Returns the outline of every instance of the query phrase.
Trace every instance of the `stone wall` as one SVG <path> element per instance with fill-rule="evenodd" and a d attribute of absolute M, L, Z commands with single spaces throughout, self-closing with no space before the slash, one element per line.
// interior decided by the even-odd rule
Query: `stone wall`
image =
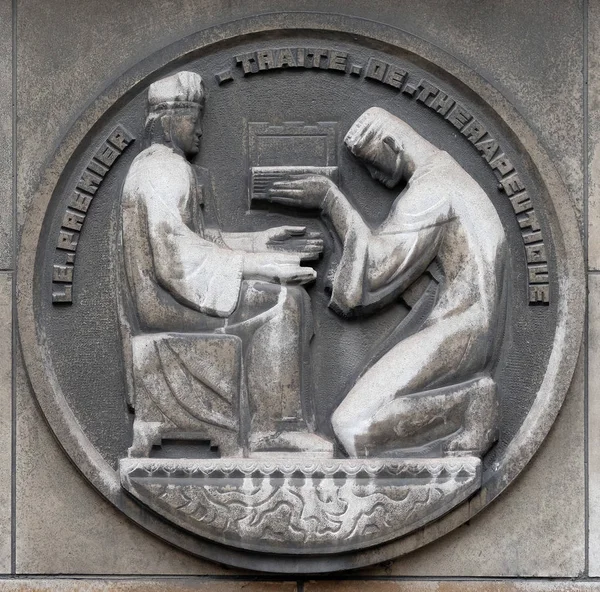
<path fill-rule="evenodd" d="M 15 267 L 21 228 L 48 161 L 76 117 L 116 77 L 153 52 L 200 29 L 257 14 L 288 10 L 323 11 L 323 1 L 239 0 L 104 0 L 0 0 L 0 466 L 4 477 L 0 485 L 0 590 L 255 590 L 323 592 L 362 590 L 398 592 L 413 590 L 453 592 L 526 590 L 579 591 L 600 589 L 600 533 L 600 384 L 595 375 L 600 359 L 600 4 L 586 0 L 499 0 L 494 2 L 411 0 L 329 0 L 326 11 L 384 22 L 420 37 L 465 63 L 507 97 L 538 135 L 564 181 L 577 214 L 587 260 L 589 304 L 585 336 L 573 382 L 556 424 L 526 470 L 500 498 L 474 519 L 440 539 L 404 557 L 370 569 L 319 579 L 278 578 L 230 569 L 188 555 L 138 528 L 98 495 L 71 464 L 52 435 L 36 403 L 24 369 L 16 328 L 15 303 Z"/>

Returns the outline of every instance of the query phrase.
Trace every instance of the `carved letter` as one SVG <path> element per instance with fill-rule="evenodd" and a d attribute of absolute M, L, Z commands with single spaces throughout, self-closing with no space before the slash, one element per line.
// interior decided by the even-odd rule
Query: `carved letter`
<path fill-rule="evenodd" d="M 347 52 L 343 52 L 335 50 L 331 50 L 329 58 L 329 62 L 328 67 L 329 69 L 341 71 L 345 72 L 347 64 Z"/>
<path fill-rule="evenodd" d="M 419 84 L 421 91 L 417 97 L 417 101 L 426 102 L 429 97 L 435 95 L 439 92 L 439 89 L 428 81 L 424 79 L 422 79 Z"/>
<path fill-rule="evenodd" d="M 54 289 L 54 285 L 53 284 L 52 301 L 55 303 L 72 303 L 72 284 L 66 284 L 62 286 L 63 291 L 59 291 Z"/>
<path fill-rule="evenodd" d="M 120 156 L 121 152 L 113 146 L 105 142 L 98 150 L 95 155 L 96 159 L 107 167 L 111 167 L 119 156 Z"/>
<path fill-rule="evenodd" d="M 365 78 L 368 78 L 380 81 L 382 81 L 384 77 L 387 67 L 386 63 L 374 58 L 370 58 L 367 67 Z"/>
<path fill-rule="evenodd" d="M 456 101 L 452 97 L 441 91 L 439 91 L 436 96 L 431 99 L 427 104 L 429 107 L 444 117 L 452 107 Z"/>
<path fill-rule="evenodd" d="M 305 66 L 308 67 L 313 66 L 311 67 L 327 69 L 326 60 L 329 54 L 329 50 L 317 48 L 319 49 L 307 49 L 306 54 L 308 56 L 313 56 L 312 65 L 310 62 L 310 60 L 306 62 Z"/>
<path fill-rule="evenodd" d="M 546 304 L 549 303 L 549 296 L 550 288 L 549 284 L 534 284 L 529 286 L 529 304 L 542 303 Z"/>
<path fill-rule="evenodd" d="M 528 263 L 538 263 L 547 261 L 546 250 L 544 243 L 538 243 L 536 244 L 526 245 L 526 251 L 527 259 Z"/>
<path fill-rule="evenodd" d="M 93 159 L 87 164 L 87 169 L 88 169 L 103 178 L 105 176 L 109 169 L 102 164 Z"/>
<path fill-rule="evenodd" d="M 270 50 L 257 51 L 256 56 L 259 70 L 265 70 L 273 68 L 274 66 L 273 52 Z"/>
<path fill-rule="evenodd" d="M 85 219 L 85 214 L 68 210 L 67 210 L 63 218 L 62 225 L 64 227 L 73 230 L 80 231 L 82 227 L 83 223 Z"/>
<path fill-rule="evenodd" d="M 407 75 L 407 73 L 404 69 L 391 65 L 390 65 L 385 75 L 383 82 L 386 84 L 395 88 L 400 88 L 403 82 Z"/>
<path fill-rule="evenodd" d="M 498 143 L 494 138 L 489 137 L 488 139 L 480 141 L 479 143 L 475 144 L 478 149 L 482 154 L 483 158 L 489 163 L 491 161 L 498 149 Z"/>
<path fill-rule="evenodd" d="M 536 213 L 533 209 L 526 212 L 523 216 L 518 217 L 518 221 L 521 228 L 525 228 L 530 227 L 534 231 L 540 230 L 539 222 L 538 222 Z"/>
<path fill-rule="evenodd" d="M 102 181 L 102 177 L 98 176 L 87 169 L 84 170 L 80 179 L 77 185 L 77 188 L 87 192 L 94 195 Z"/>
<path fill-rule="evenodd" d="M 543 240 L 542 233 L 538 229 L 538 231 L 527 233 L 523 233 L 522 235 L 524 243 L 527 244 L 539 242 Z"/>
<path fill-rule="evenodd" d="M 128 145 L 132 143 L 134 138 L 123 128 L 119 125 L 111 134 L 107 140 L 122 152 Z"/>
<path fill-rule="evenodd" d="M 53 281 L 55 282 L 72 283 L 73 277 L 73 265 L 65 265 L 55 264 L 53 267 Z"/>
<path fill-rule="evenodd" d="M 276 66 L 278 68 L 292 67 L 296 67 L 296 61 L 290 48 L 285 48 L 278 51 L 277 57 Z"/>
<path fill-rule="evenodd" d="M 451 123 L 458 129 L 462 129 L 465 124 L 472 118 L 471 114 L 467 111 L 465 107 L 457 102 L 450 112 L 445 118 Z"/>
<path fill-rule="evenodd" d="M 77 210 L 81 212 L 86 213 L 89 208 L 93 198 L 89 195 L 83 194 L 77 191 L 74 191 L 71 196 L 69 207 Z"/>
<path fill-rule="evenodd" d="M 514 168 L 511 162 L 503 152 L 493 159 L 490 163 L 491 168 L 498 170 L 501 175 L 504 176 L 513 170 Z"/>
<path fill-rule="evenodd" d="M 531 284 L 544 283 L 548 282 L 548 268 L 547 264 L 542 264 L 540 265 L 533 265 L 529 267 L 529 281 Z"/>
<path fill-rule="evenodd" d="M 517 173 L 515 172 L 508 177 L 501 179 L 500 182 L 501 186 L 509 197 L 516 193 L 525 189 L 525 187 L 521 181 Z"/>
<path fill-rule="evenodd" d="M 235 55 L 236 63 L 242 66 L 244 74 L 245 75 L 253 73 L 253 68 L 256 62 L 254 53 L 247 53 L 236 56 Z"/>
<path fill-rule="evenodd" d="M 485 136 L 487 132 L 486 128 L 476 119 L 472 119 L 461 131 L 461 132 L 471 143 L 475 144 Z"/>
<path fill-rule="evenodd" d="M 530 209 L 532 209 L 532 204 L 527 192 L 523 192 L 513 196 L 510 199 L 511 203 L 516 214 L 518 214 Z"/>
<path fill-rule="evenodd" d="M 75 251 L 77 247 L 79 236 L 79 234 L 75 232 L 71 232 L 61 229 L 59 233 L 57 248 L 70 251 Z"/>

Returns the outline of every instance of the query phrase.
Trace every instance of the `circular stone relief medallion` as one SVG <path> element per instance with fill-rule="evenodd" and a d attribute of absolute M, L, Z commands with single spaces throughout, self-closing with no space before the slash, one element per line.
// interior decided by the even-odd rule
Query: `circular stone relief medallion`
<path fill-rule="evenodd" d="M 582 328 L 583 275 L 577 226 L 561 181 L 524 122 L 493 88 L 448 55 L 403 32 L 374 23 L 327 15 L 282 14 L 252 18 L 198 33 L 154 55 L 123 76 L 90 106 L 62 143 L 39 190 L 24 231 L 19 271 L 19 324 L 28 371 L 40 405 L 60 443 L 80 470 L 109 501 L 145 528 L 192 553 L 233 565 L 268 571 L 316 573 L 367 565 L 406 553 L 462 524 L 498 496 L 526 465 L 556 418 L 574 369 Z"/>

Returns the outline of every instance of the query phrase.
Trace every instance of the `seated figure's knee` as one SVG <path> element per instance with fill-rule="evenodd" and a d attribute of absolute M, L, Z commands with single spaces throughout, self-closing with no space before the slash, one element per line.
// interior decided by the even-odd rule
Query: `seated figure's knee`
<path fill-rule="evenodd" d="M 300 286 L 287 286 L 283 288 L 286 292 L 285 299 L 285 304 L 286 308 L 296 310 L 300 312 L 307 308 L 310 304 L 310 299 L 305 289 Z"/>
<path fill-rule="evenodd" d="M 277 315 L 281 322 L 291 324 L 296 328 L 292 331 L 296 334 L 308 337 L 313 333 L 312 317 L 310 303 L 310 299 L 306 291 L 303 287 L 287 286 L 281 289 L 286 291 L 282 301 L 280 300 L 281 309 L 278 315 Z"/>

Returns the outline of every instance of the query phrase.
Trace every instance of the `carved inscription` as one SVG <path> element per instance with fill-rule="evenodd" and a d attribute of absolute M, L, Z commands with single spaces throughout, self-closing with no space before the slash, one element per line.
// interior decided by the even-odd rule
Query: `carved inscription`
<path fill-rule="evenodd" d="M 346 72 L 348 53 L 333 49 L 319 48 L 290 48 L 272 49 L 268 48 L 254 52 L 242 54 L 235 56 L 236 63 L 242 68 L 244 75 L 254 74 L 265 70 L 283 68 L 316 68 L 334 70 Z"/>
<path fill-rule="evenodd" d="M 252 52 L 236 55 L 233 60 L 245 77 L 273 69 L 299 68 L 334 71 L 362 78 L 367 81 L 378 83 L 397 89 L 400 94 L 413 98 L 417 102 L 432 110 L 456 128 L 478 151 L 498 178 L 498 189 L 503 192 L 509 200 L 520 228 L 527 261 L 527 278 L 528 300 L 531 305 L 547 305 L 550 301 L 550 290 L 547 251 L 538 217 L 522 178 L 492 133 L 462 103 L 427 79 L 416 77 L 396 64 L 372 57 L 364 64 L 358 63 L 345 52 L 330 48 L 289 47 L 285 48 L 267 48 Z M 234 80 L 232 72 L 227 70 L 227 75 L 220 73 L 215 76 L 219 84 Z"/>
<path fill-rule="evenodd" d="M 90 206 L 97 191 L 109 171 L 121 154 L 134 140 L 133 136 L 121 126 L 117 126 L 105 140 L 89 162 L 80 177 L 71 195 L 63 217 L 56 247 L 60 258 L 65 261 L 53 264 L 52 285 L 52 303 L 72 303 L 75 257 L 80 235 Z"/>
<path fill-rule="evenodd" d="M 524 243 L 527 263 L 528 298 L 530 304 L 549 304 L 550 294 L 547 254 L 537 214 L 524 184 L 515 168 L 497 141 L 481 122 L 470 113 L 461 103 L 426 79 L 421 79 L 416 87 L 410 87 L 409 95 L 416 95 L 416 100 L 433 110 L 454 126 L 471 142 L 495 173 L 499 180 L 499 190 L 504 192 L 509 199 L 521 230 L 521 235 Z"/>

